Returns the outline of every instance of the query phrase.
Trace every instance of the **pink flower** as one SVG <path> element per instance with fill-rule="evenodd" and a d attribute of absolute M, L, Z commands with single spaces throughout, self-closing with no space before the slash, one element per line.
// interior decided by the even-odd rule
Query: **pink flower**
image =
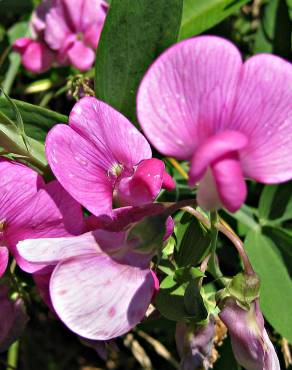
<path fill-rule="evenodd" d="M 120 206 L 141 206 L 154 201 L 162 187 L 172 189 L 175 185 L 172 179 L 165 171 L 165 164 L 160 160 L 152 158 L 151 148 L 147 141 L 139 131 L 122 115 L 107 104 L 92 97 L 84 97 L 73 108 L 69 117 L 69 125 L 58 124 L 49 132 L 46 142 L 46 152 L 49 164 L 56 177 L 67 191 L 80 203 L 96 216 L 113 216 L 113 204 Z"/>
<path fill-rule="evenodd" d="M 223 309 L 219 315 L 221 319 L 227 327 L 231 338 L 232 347 L 235 357 L 239 364 L 247 370 L 280 370 L 280 364 L 276 352 L 270 339 L 264 327 L 264 320 L 260 309 L 258 300 L 252 302 L 250 310 L 246 310 L 238 306 L 233 299 L 227 299 L 227 300 Z"/>
<path fill-rule="evenodd" d="M 165 155 L 173 156 L 181 160 L 190 160 L 190 185 L 200 182 L 197 197 L 200 205 L 208 211 L 222 205 L 232 212 L 237 210 L 245 200 L 247 191 L 244 177 L 268 184 L 282 182 L 292 178 L 291 146 L 292 134 L 292 111 L 291 107 L 292 91 L 292 67 L 289 63 L 273 55 L 257 55 L 242 63 L 240 54 L 236 47 L 226 40 L 211 36 L 202 36 L 184 41 L 172 47 L 159 57 L 146 74 L 139 88 L 137 102 L 138 118 L 146 135 L 154 146 Z"/>
<path fill-rule="evenodd" d="M 83 218 L 81 208 L 61 186 L 57 181 L 53 181 L 46 185 L 42 179 L 35 171 L 21 164 L 2 159 L 0 161 L 0 264 L 0 276 L 4 273 L 8 262 L 8 249 L 13 253 L 16 260 L 20 267 L 26 271 L 31 272 L 41 269 L 41 266 L 37 266 L 29 264 L 20 257 L 15 247 L 18 241 L 29 238 L 51 237 L 75 235 L 81 233 L 83 229 Z"/>
<path fill-rule="evenodd" d="M 153 253 L 142 253 L 134 249 L 138 245 L 136 240 L 127 240 L 126 232 L 108 232 L 101 229 L 74 237 L 35 239 L 19 242 L 17 247 L 20 255 L 30 263 L 38 265 L 55 265 L 49 284 L 51 303 L 58 316 L 72 331 L 85 338 L 95 340 L 107 340 L 124 334 L 136 325 L 144 316 L 154 294 L 158 287 L 158 281 L 155 275 L 148 267 Z M 44 279 L 44 289 L 47 283 Z"/>
<path fill-rule="evenodd" d="M 95 57 L 95 53 L 105 19 L 108 6 L 106 2 L 102 0 L 45 0 L 38 6 L 33 14 L 30 25 L 35 39 L 23 38 L 16 40 L 13 46 L 14 50 L 20 53 L 22 57 L 22 62 L 26 69 L 36 73 L 40 73 L 49 69 L 55 62 L 60 65 L 72 65 L 76 68 L 82 71 L 87 71 L 92 67 Z"/>

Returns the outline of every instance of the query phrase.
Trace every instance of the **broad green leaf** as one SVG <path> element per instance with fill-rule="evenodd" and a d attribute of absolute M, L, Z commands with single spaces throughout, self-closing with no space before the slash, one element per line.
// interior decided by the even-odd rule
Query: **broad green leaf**
<path fill-rule="evenodd" d="M 185 308 L 188 314 L 192 316 L 192 320 L 196 322 L 200 322 L 207 319 L 208 315 L 208 311 L 205 306 L 204 301 L 200 292 L 200 290 L 198 286 L 198 280 L 194 280 L 189 282 L 186 288 L 184 296 L 184 302 Z"/>
<path fill-rule="evenodd" d="M 262 7 L 260 21 L 255 40 L 253 51 L 255 53 L 264 53 L 262 52 L 274 53 L 289 58 L 291 49 L 291 23 L 288 12 L 287 4 L 282 0 L 268 0 Z"/>
<path fill-rule="evenodd" d="M 183 285 L 180 285 L 175 281 L 173 276 L 168 276 L 160 283 L 160 289 L 157 295 L 155 300 L 155 304 L 160 313 L 169 320 L 178 321 L 187 319 L 191 317 L 186 310 L 184 302 L 184 298 L 185 288 Z"/>
<path fill-rule="evenodd" d="M 277 185 L 269 185 L 265 186 L 260 198 L 259 207 L 259 218 L 263 224 L 268 220 L 275 221 L 279 224 L 284 221 L 292 219 L 292 182 L 288 182 L 283 184 Z"/>
<path fill-rule="evenodd" d="M 193 267 L 183 267 L 175 270 L 175 271 L 174 279 L 180 284 L 182 284 L 191 280 L 198 278 L 204 277 L 205 275 L 199 268 Z"/>
<path fill-rule="evenodd" d="M 57 113 L 47 109 L 43 108 L 21 101 L 16 100 L 12 100 L 16 105 L 21 115 L 23 121 L 25 132 L 28 136 L 37 140 L 44 141 L 47 133 L 56 123 L 65 123 L 68 121 L 68 117 L 64 115 Z M 10 120 L 15 121 L 15 113 L 12 108 L 8 101 L 4 97 L 0 97 L 0 112 L 5 114 Z"/>
<path fill-rule="evenodd" d="M 210 233 L 202 226 L 196 218 L 186 212 L 181 219 L 179 224 L 176 229 L 176 234 L 177 242 L 174 255 L 174 258 L 178 266 L 181 267 L 191 265 L 195 266 L 202 261 L 202 259 L 206 256 L 208 252 L 211 239 Z"/>
<path fill-rule="evenodd" d="M 179 39 L 183 39 L 200 34 L 201 33 L 216 25 L 230 15 L 237 11 L 243 5 L 249 1 L 247 0 L 184 0 L 183 13 L 181 26 L 180 30 Z"/>
<path fill-rule="evenodd" d="M 261 307 L 266 318 L 276 331 L 292 343 L 292 317 L 291 313 L 292 301 L 292 285 L 291 272 L 288 267 L 291 266 L 291 255 L 284 254 L 270 237 L 262 234 L 258 231 L 251 231 L 247 236 L 245 244 L 248 255 L 250 260 L 261 280 L 260 297 Z"/>
<path fill-rule="evenodd" d="M 108 103 L 121 112 L 134 122 L 135 120 L 135 108 L 136 92 L 139 84 L 146 70 L 156 57 L 165 49 L 176 42 L 181 21 L 182 5 L 182 0 L 112 0 L 99 43 L 96 55 L 95 72 L 95 91 L 98 98 Z"/>

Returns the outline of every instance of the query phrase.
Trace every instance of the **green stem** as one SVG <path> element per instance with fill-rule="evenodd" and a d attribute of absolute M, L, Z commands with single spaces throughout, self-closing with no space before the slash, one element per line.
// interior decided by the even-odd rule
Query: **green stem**
<path fill-rule="evenodd" d="M 13 368 L 17 369 L 18 360 L 19 348 L 19 341 L 17 341 L 13 343 L 9 348 L 7 356 L 7 366 L 6 370 L 11 370 L 11 368 Z"/>
<path fill-rule="evenodd" d="M 223 275 L 218 265 L 217 257 L 216 255 L 216 251 L 218 235 L 218 230 L 217 226 L 218 220 L 218 216 L 217 211 L 211 211 L 210 214 L 210 222 L 211 242 L 211 256 L 209 261 L 208 266 L 210 272 L 215 278 L 219 278 L 219 279 L 223 278 Z"/>

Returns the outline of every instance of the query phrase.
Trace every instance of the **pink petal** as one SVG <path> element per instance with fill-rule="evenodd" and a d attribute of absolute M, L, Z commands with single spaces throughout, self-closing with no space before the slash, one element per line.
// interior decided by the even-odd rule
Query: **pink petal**
<path fill-rule="evenodd" d="M 215 210 L 221 208 L 222 204 L 218 192 L 214 177 L 212 173 L 211 169 L 208 169 L 203 177 L 200 182 L 196 196 L 197 196 L 197 201 L 201 208 L 205 210 L 206 211 Z"/>
<path fill-rule="evenodd" d="M 49 285 L 51 276 L 54 268 L 54 266 L 48 266 L 48 267 L 42 270 L 38 273 L 33 274 L 33 278 L 40 295 L 43 300 L 53 313 L 55 313 L 54 309 L 52 305 L 49 289 Z"/>
<path fill-rule="evenodd" d="M 241 79 L 238 88 L 238 92 L 231 121 L 229 124 L 231 129 L 238 130 L 246 135 L 250 141 L 248 146 L 241 152 L 240 157 L 243 167 L 244 175 L 264 183 L 275 183 L 285 181 L 292 178 L 292 164 L 291 160 L 292 152 L 292 111 L 291 107 L 292 93 L 291 85 L 292 83 L 292 68 L 291 64 L 275 56 L 269 55 L 258 55 L 249 59 L 243 66 Z"/>
<path fill-rule="evenodd" d="M 227 155 L 220 159 L 212 165 L 212 169 L 218 191 L 219 196 L 221 201 L 225 208 L 231 212 L 237 211 L 245 201 L 247 193 L 247 188 L 244 180 L 240 163 L 236 155 Z"/>
<path fill-rule="evenodd" d="M 83 8 L 81 20 L 81 26 L 83 31 L 85 32 L 87 31 L 89 27 L 97 27 L 95 28 L 99 30 L 100 33 L 99 27 L 103 25 L 108 7 L 109 7 L 106 1 L 100 0 L 83 0 Z"/>
<path fill-rule="evenodd" d="M 32 41 L 26 46 L 28 47 L 22 49 L 21 54 L 22 59 L 21 60 L 24 67 L 29 71 L 36 73 L 40 73 L 44 72 L 49 69 L 54 61 L 55 57 L 54 53 L 47 47 L 44 43 L 36 41 Z"/>
<path fill-rule="evenodd" d="M 107 168 L 110 168 L 110 164 L 113 159 L 105 157 L 88 141 L 79 135 L 72 129 L 66 125 L 56 125 L 49 133 L 46 140 L 46 152 L 48 161 L 53 172 L 64 188 L 79 202 L 93 213 L 97 215 L 111 213 L 112 207 L 112 185 L 110 179 L 107 175 Z"/>
<path fill-rule="evenodd" d="M 158 195 L 161 189 L 164 176 L 165 165 L 162 161 L 154 158 L 152 158 L 143 161 L 139 164 L 133 176 L 121 179 L 116 190 L 117 192 L 117 200 L 120 205 L 132 205 L 137 206 L 153 202 Z"/>
<path fill-rule="evenodd" d="M 150 270 L 120 264 L 114 261 L 106 255 L 87 255 L 66 260 L 57 265 L 51 278 L 50 289 L 53 305 L 61 320 L 74 332 L 86 338 L 96 340 L 107 340 L 122 335 L 134 327 L 143 317 L 150 303 L 154 290 L 154 281 Z"/>
<path fill-rule="evenodd" d="M 97 48 L 100 37 L 104 22 L 104 18 L 105 18 L 104 16 L 103 19 L 98 23 L 93 24 L 87 28 L 87 29 L 84 35 L 84 40 L 85 44 L 91 47 L 91 48 L 95 50 Z"/>
<path fill-rule="evenodd" d="M 17 52 L 22 53 L 25 51 L 29 44 L 30 44 L 34 41 L 30 38 L 26 37 L 22 37 L 15 40 L 12 46 L 13 50 Z"/>
<path fill-rule="evenodd" d="M 27 261 L 36 264 L 40 264 L 44 265 L 49 264 L 56 264 L 61 260 L 76 256 L 93 253 L 102 252 L 96 241 L 94 233 L 89 232 L 82 235 L 71 237 L 51 238 L 29 239 L 21 241 L 17 244 L 17 249 L 20 256 Z"/>
<path fill-rule="evenodd" d="M 190 177 L 189 184 L 192 186 L 201 179 L 207 169 L 207 167 L 220 158 L 228 153 L 235 152 L 243 149 L 247 145 L 248 141 L 247 137 L 243 134 L 239 132 L 235 131 L 226 130 L 212 136 L 204 141 L 201 145 L 199 145 L 192 158 L 190 170 Z"/>
<path fill-rule="evenodd" d="M 36 8 L 33 12 L 31 18 L 30 25 L 34 34 L 33 36 L 36 37 L 42 35 L 43 30 L 44 31 L 46 26 L 45 21 L 46 16 L 53 4 L 53 0 L 43 0 Z"/>
<path fill-rule="evenodd" d="M 142 134 L 120 113 L 105 103 L 92 97 L 84 97 L 75 104 L 70 114 L 69 119 L 70 126 L 82 136 L 94 145 L 97 151 L 106 158 L 109 157 L 109 160 L 112 164 L 119 163 L 130 169 L 144 159 L 151 158 L 152 155 L 150 146 Z"/>
<path fill-rule="evenodd" d="M 8 250 L 6 247 L 0 247 L 0 278 L 2 277 L 6 270 L 8 263 L 9 259 L 9 255 Z"/>
<path fill-rule="evenodd" d="M 46 24 L 45 33 L 44 37 L 46 42 L 53 50 L 57 50 L 63 47 L 65 40 L 68 36 L 74 32 L 67 23 L 66 15 L 60 1 L 56 3 L 55 2 L 55 6 L 51 8 L 49 12 L 46 16 Z"/>
<path fill-rule="evenodd" d="M 137 104 L 137 112 L 140 123 L 146 135 L 154 146 L 165 155 L 174 156 L 180 159 L 190 159 L 195 149 L 204 139 L 229 123 L 242 63 L 239 52 L 235 46 L 228 41 L 214 36 L 200 36 L 177 44 L 169 49 L 159 57 L 150 68 L 143 79 L 138 91 Z"/>
<path fill-rule="evenodd" d="M 167 190 L 170 191 L 176 188 L 176 184 L 173 178 L 166 172 L 164 172 L 163 179 L 162 188 Z"/>
<path fill-rule="evenodd" d="M 84 0 L 62 0 L 59 6 L 63 8 L 62 9 L 66 22 L 74 32 L 82 31 L 81 30 L 81 23 L 82 15 L 84 4 Z"/>
<path fill-rule="evenodd" d="M 174 230 L 174 226 L 175 226 L 173 218 L 170 216 L 168 216 L 168 217 L 165 224 L 166 229 L 165 234 L 163 238 L 163 241 L 167 241 L 167 240 L 172 234 Z"/>
<path fill-rule="evenodd" d="M 69 60 L 73 66 L 80 70 L 81 71 L 85 71 L 89 70 L 92 66 L 95 59 L 95 52 L 90 48 L 86 46 L 85 45 L 82 41 L 75 41 L 73 45 L 68 49 L 67 53 Z"/>

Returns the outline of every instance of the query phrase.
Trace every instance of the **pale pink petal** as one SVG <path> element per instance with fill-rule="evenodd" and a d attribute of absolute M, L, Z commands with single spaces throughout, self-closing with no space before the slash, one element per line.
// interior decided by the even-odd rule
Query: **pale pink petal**
<path fill-rule="evenodd" d="M 74 43 L 68 50 L 67 52 L 68 58 L 72 65 L 81 71 L 85 71 L 89 70 L 92 66 L 95 59 L 95 52 L 90 48 L 86 46 L 85 45 L 82 41 L 77 41 L 74 42 Z"/>
<path fill-rule="evenodd" d="M 66 20 L 66 22 L 70 27 L 71 30 L 74 30 L 74 32 L 78 32 L 81 31 L 81 22 L 83 11 L 84 5 L 84 0 L 61 0 L 59 3 L 62 8 L 62 10 Z"/>
<path fill-rule="evenodd" d="M 116 189 L 117 193 L 116 197 L 119 205 L 128 205 L 139 206 L 144 204 L 151 203 L 155 200 L 159 193 L 161 189 L 164 175 L 165 166 L 163 161 L 153 158 L 142 161 L 140 164 L 139 164 L 133 176 L 121 179 Z"/>
<path fill-rule="evenodd" d="M 110 163 L 112 158 L 103 157 L 89 141 L 87 141 L 72 129 L 66 125 L 56 125 L 49 133 L 46 140 L 46 152 L 48 161 L 53 172 L 62 185 L 76 200 L 93 213 L 97 215 L 111 213 L 112 207 L 112 184 L 110 179 L 107 175 L 107 168 L 110 168 Z"/>
<path fill-rule="evenodd" d="M 35 37 L 42 35 L 43 31 L 44 31 L 46 26 L 45 21 L 46 16 L 53 4 L 53 0 L 42 0 L 42 2 L 36 7 L 37 8 L 33 11 L 31 19 L 30 24 L 31 27 Z"/>
<path fill-rule="evenodd" d="M 134 327 L 143 318 L 150 303 L 154 290 L 154 280 L 149 269 L 145 269 L 119 264 L 106 255 L 90 255 L 69 259 L 58 264 L 53 273 L 50 284 L 50 291 L 53 305 L 60 319 L 74 332 L 86 338 L 96 340 L 107 340 L 122 335 Z"/>
<path fill-rule="evenodd" d="M 101 252 L 93 232 L 89 232 L 79 236 L 69 237 L 54 238 L 28 239 L 21 241 L 17 244 L 17 249 L 20 256 L 27 261 L 36 264 L 56 264 L 61 260 L 76 256 L 93 253 Z"/>
<path fill-rule="evenodd" d="M 8 250 L 6 247 L 0 247 L 0 278 L 2 277 L 6 270 L 8 263 L 9 259 L 9 255 Z"/>
<path fill-rule="evenodd" d="M 211 166 L 215 180 L 218 193 L 221 201 L 225 208 L 231 212 L 237 211 L 245 201 L 247 193 L 247 189 L 245 181 L 243 175 L 240 163 L 238 159 L 237 155 L 231 154 L 227 155 L 220 159 Z"/>
<path fill-rule="evenodd" d="M 159 57 L 150 68 L 143 79 L 138 91 L 137 104 L 137 112 L 139 121 L 146 135 L 152 144 L 163 154 L 181 159 L 190 159 L 197 146 L 206 138 L 227 125 L 230 120 L 234 98 L 242 64 L 239 52 L 235 46 L 228 41 L 214 36 L 200 36 L 177 44 L 170 48 Z"/>
<path fill-rule="evenodd" d="M 292 178 L 292 164 L 291 160 L 292 152 L 292 111 L 291 107 L 292 93 L 292 68 L 291 64 L 275 56 L 269 55 L 258 55 L 249 59 L 243 66 L 242 72 L 232 118 L 228 126 L 233 130 L 238 130 L 246 135 L 250 139 L 249 144 L 240 154 L 244 175 L 264 183 L 275 183 L 285 181 Z"/>
<path fill-rule="evenodd" d="M 83 6 L 81 20 L 81 25 L 83 32 L 87 31 L 89 27 L 95 26 L 98 30 L 100 26 L 101 28 L 105 19 L 106 13 L 109 7 L 106 1 L 100 0 L 83 0 Z"/>
<path fill-rule="evenodd" d="M 24 67 L 29 71 L 36 73 L 40 73 L 44 72 L 49 69 L 54 61 L 55 57 L 53 51 L 48 48 L 44 43 L 36 41 L 31 41 L 27 46 L 27 47 L 22 49 L 21 54 L 21 60 Z"/>
<path fill-rule="evenodd" d="M 189 184 L 192 186 L 201 179 L 207 169 L 207 167 L 224 155 L 241 150 L 247 146 L 248 142 L 248 138 L 243 134 L 237 131 L 226 130 L 212 136 L 204 141 L 201 145 L 199 145 L 192 158 L 190 170 L 190 177 Z"/>
<path fill-rule="evenodd" d="M 200 181 L 200 182 L 196 196 L 197 198 L 197 202 L 200 207 L 206 211 L 215 210 L 221 208 L 222 204 L 220 199 L 214 177 L 212 173 L 211 169 L 207 169 L 206 173 Z"/>
<path fill-rule="evenodd" d="M 141 133 L 120 113 L 105 103 L 92 97 L 84 97 L 75 104 L 70 114 L 69 119 L 70 126 L 82 136 L 93 144 L 97 150 L 112 161 L 112 165 L 119 163 L 129 168 L 131 168 L 139 163 L 141 160 L 151 158 L 152 155 L 150 145 Z"/>
<path fill-rule="evenodd" d="M 57 50 L 63 47 L 63 45 L 67 37 L 74 32 L 66 22 L 66 16 L 61 5 L 59 1 L 57 6 L 52 7 L 46 17 L 46 26 L 44 36 L 46 42 L 53 50 Z"/>

